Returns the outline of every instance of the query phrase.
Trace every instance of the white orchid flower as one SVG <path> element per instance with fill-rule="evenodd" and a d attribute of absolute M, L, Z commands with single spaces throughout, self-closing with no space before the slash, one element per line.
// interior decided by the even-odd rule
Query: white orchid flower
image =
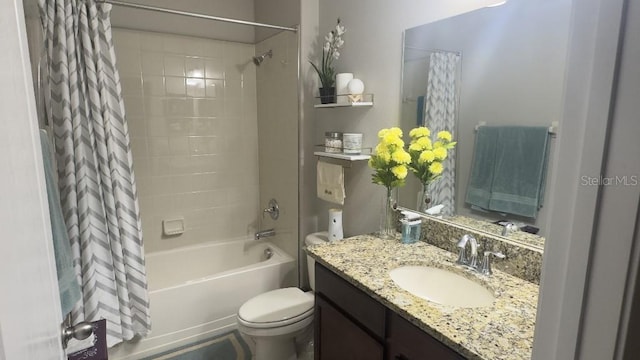
<path fill-rule="evenodd" d="M 330 51 L 331 45 L 329 42 L 326 42 L 323 48 L 325 52 L 326 52 Z"/>
<path fill-rule="evenodd" d="M 340 54 L 338 51 L 335 51 L 333 54 L 333 58 L 336 60 L 339 58 Z"/>
<path fill-rule="evenodd" d="M 334 40 L 334 36 L 333 32 L 329 32 L 325 38 L 326 41 L 329 42 L 333 42 Z"/>
<path fill-rule="evenodd" d="M 346 32 L 345 27 L 338 24 L 337 26 L 336 24 L 336 32 L 338 36 L 341 36 Z"/>
<path fill-rule="evenodd" d="M 340 37 L 336 42 L 335 46 L 337 47 L 335 48 L 339 48 L 343 46 L 344 44 L 344 39 L 343 41 Z"/>

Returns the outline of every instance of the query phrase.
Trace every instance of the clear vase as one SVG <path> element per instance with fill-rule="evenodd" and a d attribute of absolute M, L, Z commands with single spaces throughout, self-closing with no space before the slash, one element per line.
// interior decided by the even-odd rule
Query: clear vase
<path fill-rule="evenodd" d="M 428 189 L 429 183 L 423 183 L 422 185 L 422 189 L 418 194 L 418 203 L 417 210 L 424 213 L 425 212 L 430 208 L 431 198 L 429 197 L 429 193 Z"/>
<path fill-rule="evenodd" d="M 397 207 L 396 199 L 393 195 L 392 188 L 387 188 L 384 196 L 382 202 L 380 221 L 380 226 L 379 237 L 383 239 L 394 239 L 396 234 L 395 223 L 395 211 Z"/>

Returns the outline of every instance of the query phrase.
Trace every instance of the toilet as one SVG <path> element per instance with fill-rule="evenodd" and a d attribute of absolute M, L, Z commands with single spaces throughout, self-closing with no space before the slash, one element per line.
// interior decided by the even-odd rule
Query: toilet
<path fill-rule="evenodd" d="M 313 322 L 315 281 L 314 272 L 315 261 L 307 255 L 307 262 L 310 284 L 312 291 L 304 292 L 296 287 L 292 287 L 274 290 L 261 294 L 246 301 L 240 308 L 237 315 L 238 331 L 255 341 L 255 360 L 297 360 L 295 338 L 312 327 Z M 319 232 L 306 235 L 305 242 L 306 246 L 328 242 L 328 232 Z"/>

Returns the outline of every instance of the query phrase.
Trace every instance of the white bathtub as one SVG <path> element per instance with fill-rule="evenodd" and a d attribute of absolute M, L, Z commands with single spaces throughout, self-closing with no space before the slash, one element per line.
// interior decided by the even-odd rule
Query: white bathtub
<path fill-rule="evenodd" d="M 138 359 L 229 331 L 236 327 L 236 314 L 240 306 L 247 300 L 261 293 L 282 287 L 286 282 L 294 277 L 296 272 L 294 259 L 272 244 L 250 240 L 237 239 L 232 241 L 211 243 L 148 254 L 146 260 L 150 299 L 152 327 L 152 333 L 146 338 L 140 341 L 134 341 L 119 345 L 109 351 L 109 359 Z M 273 255 L 268 260 L 265 252 L 269 248 Z"/>

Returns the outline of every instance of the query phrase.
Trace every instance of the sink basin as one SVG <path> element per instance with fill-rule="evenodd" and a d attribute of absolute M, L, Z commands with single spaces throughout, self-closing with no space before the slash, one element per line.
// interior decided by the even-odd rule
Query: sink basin
<path fill-rule="evenodd" d="M 495 298 L 492 292 L 481 285 L 458 274 L 442 269 L 432 267 L 420 266 L 403 266 L 390 271 L 391 278 L 397 286 L 419 297 L 439 304 L 467 308 L 491 306 Z"/>

